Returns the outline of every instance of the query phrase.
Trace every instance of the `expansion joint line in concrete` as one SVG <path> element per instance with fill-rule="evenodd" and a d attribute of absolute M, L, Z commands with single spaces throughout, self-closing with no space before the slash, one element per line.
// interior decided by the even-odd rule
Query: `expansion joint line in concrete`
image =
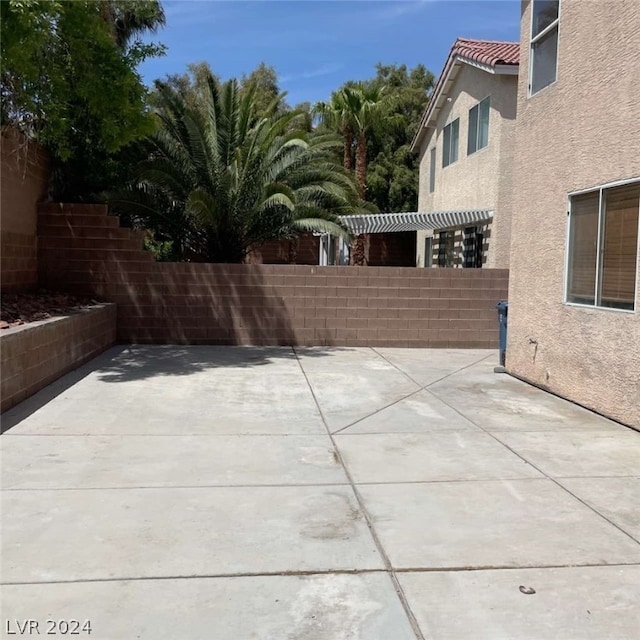
<path fill-rule="evenodd" d="M 0 586 L 45 585 L 99 583 L 163 581 L 178 580 L 199 580 L 218 579 L 280 577 L 306 577 L 330 575 L 354 575 L 385 574 L 389 572 L 385 569 L 315 569 L 313 570 L 296 570 L 267 572 L 247 572 L 225 573 L 160 575 L 146 576 L 120 576 L 105 578 L 89 578 L 58 580 L 13 581 L 0 581 Z M 431 573 L 477 572 L 496 570 L 503 571 L 513 571 L 547 569 L 573 569 L 605 566 L 610 567 L 640 567 L 640 564 L 634 562 L 624 563 L 605 564 L 599 563 L 571 564 L 541 564 L 514 566 L 506 565 L 460 566 L 436 567 L 404 567 L 396 569 L 397 573 L 408 574 Z"/>
<path fill-rule="evenodd" d="M 367 419 L 383 411 L 416 395 L 431 386 L 449 377 L 481 362 L 492 356 L 485 356 L 474 362 L 464 366 L 431 382 L 426 385 L 422 385 L 408 374 L 386 358 L 375 349 L 370 347 L 371 351 L 398 371 L 410 381 L 419 387 L 410 393 L 405 395 L 398 399 L 372 412 L 337 430 L 332 432 L 333 436 L 341 433 Z"/>
<path fill-rule="evenodd" d="M 430 389 L 425 390 L 457 413 L 462 417 L 469 421 L 524 462 L 539 472 L 543 477 L 552 482 L 562 490 L 570 495 L 598 516 L 617 529 L 626 536 L 639 545 L 640 541 L 599 511 L 587 502 L 571 491 L 555 478 L 546 473 L 545 471 L 533 463 L 499 438 L 499 437 L 485 428 L 471 417 L 465 415 L 445 399 L 440 397 Z M 495 374 L 499 376 L 504 374 Z"/>
<path fill-rule="evenodd" d="M 479 359 L 455 370 L 431 382 L 426 385 L 422 385 L 410 375 L 394 363 L 387 358 L 373 347 L 369 348 L 379 357 L 391 366 L 397 370 L 409 380 L 422 388 L 420 390 L 425 389 L 442 381 L 456 374 L 480 363 L 494 356 L 491 354 L 483 356 Z"/>
<path fill-rule="evenodd" d="M 392 582 L 406 616 L 418 640 L 426 640 L 418 624 L 417 619 L 410 606 L 389 558 L 374 527 L 373 520 L 368 511 L 361 495 L 346 465 L 329 427 L 328 423 L 309 379 L 296 350 L 292 348 L 299 366 L 318 410 L 333 447 L 335 456 L 347 478 L 350 486 L 354 494 L 377 549 L 383 561 L 386 571 Z"/>

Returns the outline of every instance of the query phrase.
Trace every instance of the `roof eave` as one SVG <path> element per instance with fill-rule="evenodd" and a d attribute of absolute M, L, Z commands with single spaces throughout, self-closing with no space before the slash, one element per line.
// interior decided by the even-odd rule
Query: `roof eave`
<path fill-rule="evenodd" d="M 494 73 L 497 75 L 510 75 L 515 76 L 519 75 L 519 64 L 496 64 L 494 67 Z"/>
<path fill-rule="evenodd" d="M 450 53 L 442 73 L 439 78 L 433 93 L 429 98 L 429 102 L 422 117 L 418 130 L 411 144 L 410 150 L 415 153 L 419 152 L 422 140 L 426 132 L 430 127 L 430 123 L 433 119 L 434 114 L 438 113 L 442 106 L 443 100 L 447 94 L 446 90 L 452 85 L 460 65 L 460 57 L 456 54 Z M 451 77 L 453 71 L 455 71 L 454 77 Z"/>
<path fill-rule="evenodd" d="M 442 106 L 443 100 L 447 95 L 447 91 L 452 85 L 462 63 L 469 65 L 494 75 L 519 75 L 519 64 L 497 64 L 493 65 L 479 62 L 456 54 L 450 54 L 443 71 L 421 119 L 419 127 L 411 143 L 410 150 L 414 153 L 418 153 L 425 135 L 429 129 L 435 125 L 430 123 L 438 113 Z M 450 77 L 454 71 L 454 76 Z"/>

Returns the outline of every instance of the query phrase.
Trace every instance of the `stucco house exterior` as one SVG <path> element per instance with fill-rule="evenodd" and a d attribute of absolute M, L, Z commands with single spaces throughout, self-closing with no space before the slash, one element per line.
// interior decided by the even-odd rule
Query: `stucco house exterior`
<path fill-rule="evenodd" d="M 507 357 L 506 368 L 513 374 L 624 423 L 640 428 L 640 302 L 638 237 L 640 197 L 640 82 L 640 2 L 611 0 L 599 2 L 523 0 L 522 5 L 520 66 L 514 163 Z"/>
<path fill-rule="evenodd" d="M 515 126 L 519 62 L 519 42 L 499 42 L 458 38 L 451 49 L 412 144 L 412 150 L 420 156 L 418 212 L 474 210 L 492 212 L 492 217 L 471 225 L 417 232 L 416 266 L 509 268 L 509 257 L 512 187 L 511 182 L 515 141 Z"/>

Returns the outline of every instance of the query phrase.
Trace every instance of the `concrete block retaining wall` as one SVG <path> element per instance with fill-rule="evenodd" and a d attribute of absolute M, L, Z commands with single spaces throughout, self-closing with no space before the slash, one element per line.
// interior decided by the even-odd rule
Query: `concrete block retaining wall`
<path fill-rule="evenodd" d="M 107 215 L 105 206 L 43 205 L 40 216 L 39 247 L 40 282 L 53 288 L 97 296 L 118 304 L 118 341 L 129 343 L 186 343 L 279 345 L 306 345 L 497 348 L 498 326 L 495 302 L 506 297 L 509 271 L 485 269 L 423 269 L 396 267 L 332 267 L 246 264 L 158 263 L 145 251 L 136 232 L 119 228 L 117 218 Z"/>
<path fill-rule="evenodd" d="M 36 287 L 38 274 L 36 253 L 37 203 L 46 198 L 49 172 L 47 157 L 36 143 L 28 140 L 15 131 L 5 128 L 0 136 L 0 171 L 2 178 L 0 182 L 0 288 L 3 292 L 28 290 Z"/>
<path fill-rule="evenodd" d="M 64 374 L 101 353 L 116 341 L 116 310 L 114 304 L 102 304 L 75 312 L 67 316 L 45 320 L 3 330 L 0 334 L 0 365 L 2 370 L 0 411 L 4 411 L 38 391 Z"/>

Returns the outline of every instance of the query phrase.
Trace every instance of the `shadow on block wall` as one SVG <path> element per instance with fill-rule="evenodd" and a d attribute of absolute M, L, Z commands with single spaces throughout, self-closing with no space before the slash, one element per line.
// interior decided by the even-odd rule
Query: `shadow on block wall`
<path fill-rule="evenodd" d="M 234 345 L 297 345 L 289 310 L 271 282 L 265 282 L 265 272 L 273 269 L 265 265 L 225 265 L 182 263 L 156 263 L 148 274 L 142 276 L 133 288 L 130 284 L 130 272 L 123 273 L 123 280 L 129 280 L 127 293 L 117 293 L 114 289 L 112 276 L 108 276 L 104 294 L 114 297 L 119 304 L 119 337 L 124 341 L 136 343 L 203 344 Z"/>
<path fill-rule="evenodd" d="M 119 343 L 179 344 L 432 347 L 451 348 L 496 348 L 499 342 L 495 303 L 507 295 L 508 271 L 487 269 L 417 269 L 413 267 L 327 267 L 293 265 L 177 263 L 155 263 L 151 254 L 143 250 L 139 232 L 119 228 L 118 218 L 107 215 L 106 206 L 46 204 L 41 208 L 39 232 L 39 263 L 41 283 L 75 293 L 89 294 L 117 304 Z"/>
<path fill-rule="evenodd" d="M 0 133 L 0 288 L 3 292 L 25 291 L 36 287 L 38 278 L 36 250 L 37 214 L 37 203 L 46 198 L 49 172 L 48 161 L 44 152 L 35 142 L 30 141 L 21 134 L 5 126 Z"/>

